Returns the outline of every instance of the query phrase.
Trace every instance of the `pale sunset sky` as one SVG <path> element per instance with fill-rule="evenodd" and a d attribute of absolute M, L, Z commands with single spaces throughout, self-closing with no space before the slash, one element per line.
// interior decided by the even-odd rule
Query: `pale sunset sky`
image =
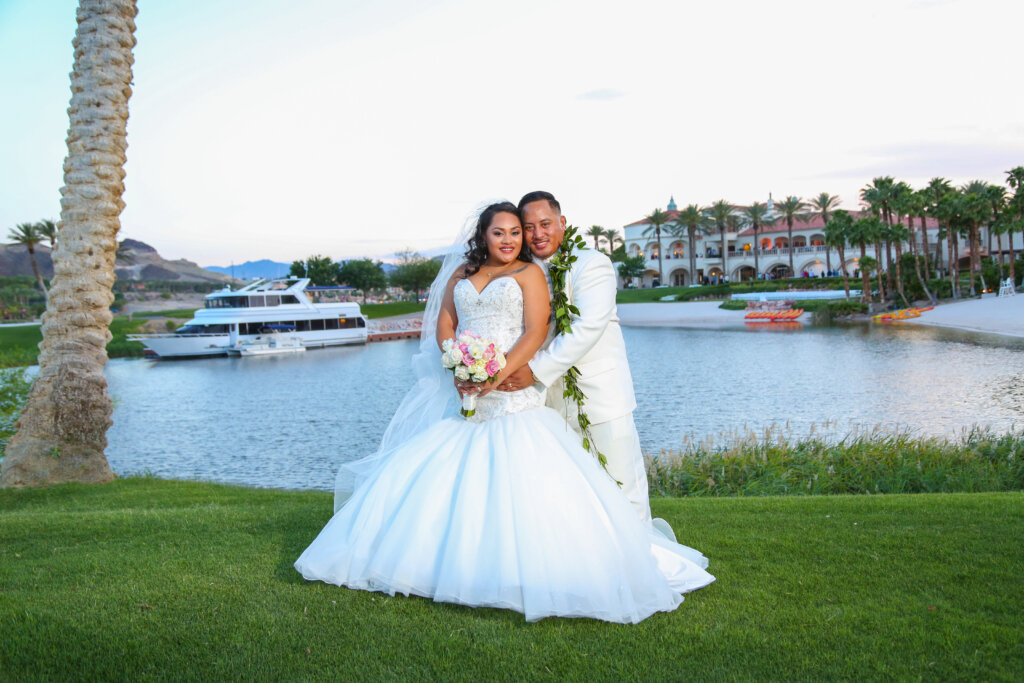
<path fill-rule="evenodd" d="M 167 258 L 187 258 L 206 266 L 266 258 L 285 262 L 318 252 L 335 258 L 382 257 L 407 246 L 424 252 L 450 242 L 468 211 L 481 200 L 547 189 L 558 195 L 571 224 L 620 228 L 675 198 L 679 206 L 723 199 L 739 203 L 828 191 L 842 196 L 845 208 L 858 208 L 857 192 L 876 175 L 891 175 L 919 187 L 932 176 L 1003 183 L 1007 169 L 1024 163 L 1024 90 L 1018 82 L 1020 26 L 1024 25 L 1024 3 L 1019 0 L 666 1 L 522 0 L 511 2 L 372 0 L 139 0 L 122 236 L 149 242 Z M 0 0 L 0 232 L 18 223 L 58 216 L 75 16 L 74 0 Z"/>

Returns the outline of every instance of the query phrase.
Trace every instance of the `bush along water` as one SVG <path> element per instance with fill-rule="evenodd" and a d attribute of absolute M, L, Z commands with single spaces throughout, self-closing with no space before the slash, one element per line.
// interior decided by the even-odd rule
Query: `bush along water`
<path fill-rule="evenodd" d="M 651 494 L 663 496 L 733 496 L 1007 491 L 1024 489 L 1024 430 L 1003 434 L 977 428 L 950 440 L 914 436 L 908 432 L 889 433 L 880 428 L 833 437 L 812 433 L 807 437 L 795 438 L 785 429 L 773 427 L 761 433 L 750 432 L 721 435 L 718 440 L 687 441 L 679 451 L 662 451 L 659 455 L 646 458 Z"/>

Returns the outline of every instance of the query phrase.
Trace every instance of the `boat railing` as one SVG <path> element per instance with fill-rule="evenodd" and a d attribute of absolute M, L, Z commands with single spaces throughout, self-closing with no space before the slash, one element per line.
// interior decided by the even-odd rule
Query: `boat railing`
<path fill-rule="evenodd" d="M 227 335 L 226 333 L 144 333 L 131 334 L 125 335 L 127 339 L 133 341 L 140 341 L 145 339 L 164 338 L 199 337 L 223 337 Z"/>

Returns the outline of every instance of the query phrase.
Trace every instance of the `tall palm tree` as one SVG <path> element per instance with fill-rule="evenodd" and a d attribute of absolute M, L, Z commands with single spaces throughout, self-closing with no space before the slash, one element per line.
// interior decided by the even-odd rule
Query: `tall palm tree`
<path fill-rule="evenodd" d="M 594 225 L 586 231 L 586 235 L 592 237 L 594 240 L 594 246 L 595 250 L 600 250 L 599 240 L 605 237 L 605 230 L 602 226 Z"/>
<path fill-rule="evenodd" d="M 729 228 L 729 220 L 732 215 L 734 208 L 729 202 L 723 199 L 712 204 L 708 209 L 708 216 L 713 222 L 719 232 L 721 244 L 721 253 L 723 277 L 728 277 L 727 258 L 727 231 Z"/>
<path fill-rule="evenodd" d="M 908 194 L 905 200 L 907 205 L 908 215 L 908 226 L 910 230 L 911 246 L 913 252 L 921 256 L 924 268 L 924 280 L 931 279 L 929 268 L 929 249 L 927 231 L 927 214 L 929 206 L 929 198 L 926 189 L 921 189 Z M 922 241 L 921 250 L 919 252 L 913 230 L 913 217 L 919 217 Z"/>
<path fill-rule="evenodd" d="M 1001 240 L 1002 230 L 996 231 L 996 225 L 1000 220 L 1007 204 L 1007 194 L 1006 189 L 1000 185 L 989 184 L 985 192 L 990 204 L 990 210 L 988 236 L 988 253 L 990 257 L 993 255 L 992 242 L 992 238 L 993 234 L 997 234 L 999 250 L 998 266 L 1000 279 L 1002 276 L 1002 267 L 1003 263 Z"/>
<path fill-rule="evenodd" d="M 891 211 L 892 203 L 898 192 L 895 181 L 891 176 L 875 177 L 871 183 L 860 190 L 861 200 L 875 213 L 879 216 L 886 225 L 891 225 L 892 221 Z M 885 256 L 886 256 L 884 269 L 891 288 L 893 278 L 892 271 L 892 256 L 890 244 L 886 243 Z M 876 255 L 881 267 L 882 260 L 881 241 L 876 245 Z"/>
<path fill-rule="evenodd" d="M 941 198 L 953 190 L 952 184 L 947 179 L 939 177 L 934 177 L 929 182 L 927 186 L 922 190 L 927 200 L 926 212 L 930 215 L 934 216 Z M 938 265 L 941 261 L 941 239 L 937 239 L 935 260 Z M 947 248 L 948 256 L 951 256 L 952 250 L 952 244 L 948 241 L 949 236 L 947 230 Z M 942 221 L 936 217 L 939 224 L 939 232 L 943 231 Z"/>
<path fill-rule="evenodd" d="M 775 220 L 769 212 L 766 203 L 755 202 L 743 210 L 744 217 L 751 226 L 754 234 L 755 281 L 760 276 L 759 264 L 759 258 L 760 244 L 759 235 L 761 227 L 767 227 L 774 224 Z"/>
<path fill-rule="evenodd" d="M 614 229 L 606 229 L 604 232 L 604 236 L 607 240 L 611 251 L 615 251 L 617 243 L 624 244 L 625 242 L 620 233 Z"/>
<path fill-rule="evenodd" d="M 876 216 L 862 217 L 848 227 L 847 238 L 851 245 L 859 246 L 860 250 L 859 269 L 861 273 L 863 290 L 862 295 L 864 302 L 870 304 L 872 300 L 870 278 L 870 273 L 878 264 L 876 260 L 866 256 L 866 245 L 877 241 L 877 234 L 884 226 Z M 880 268 L 878 269 L 879 277 L 880 296 L 884 302 L 884 288 L 882 284 Z"/>
<path fill-rule="evenodd" d="M 787 196 L 784 200 L 775 205 L 775 210 L 781 219 L 785 221 L 788 229 L 788 244 L 790 277 L 795 277 L 793 237 L 793 229 L 794 221 L 806 222 L 807 218 L 805 212 L 808 206 L 800 197 L 794 196 Z"/>
<path fill-rule="evenodd" d="M 816 213 L 822 217 L 823 226 L 827 224 L 833 215 L 833 211 L 837 209 L 841 200 L 838 195 L 832 195 L 826 192 L 823 192 L 810 200 L 809 205 Z M 831 250 L 826 240 L 826 269 L 831 272 L 830 254 Z"/>
<path fill-rule="evenodd" d="M 975 286 L 975 277 L 980 274 L 980 225 L 989 219 L 991 206 L 987 194 L 989 185 L 983 181 L 976 180 L 963 185 L 961 189 L 963 196 L 963 216 L 967 223 L 970 248 L 970 293 L 972 297 L 978 293 Z"/>
<path fill-rule="evenodd" d="M 51 219 L 43 219 L 36 223 L 36 226 L 40 234 L 49 241 L 51 250 L 52 251 L 56 249 L 58 233 L 57 232 L 57 224 Z"/>
<path fill-rule="evenodd" d="M 953 298 L 957 299 L 960 295 L 958 242 L 959 233 L 965 222 L 962 217 L 962 193 L 952 189 L 939 197 L 931 212 L 945 229 L 940 234 L 944 234 L 947 242 L 947 256 L 949 263 L 949 276 Z"/>
<path fill-rule="evenodd" d="M 54 276 L 43 322 L 38 374 L 18 423 L 20 428 L 7 445 L 0 478 L 2 486 L 46 485 L 65 481 L 104 482 L 114 477 L 104 454 L 107 430 L 111 423 L 112 405 L 103 373 L 113 297 L 114 263 L 122 202 L 128 107 L 131 92 L 136 0 L 80 0 L 77 16 L 68 134 L 60 222 L 61 248 L 54 253 Z"/>
<path fill-rule="evenodd" d="M 47 290 L 39 269 L 35 254 L 36 246 L 45 239 L 38 229 L 37 224 L 29 223 L 21 223 L 9 231 L 8 237 L 13 243 L 25 246 L 29 254 L 31 266 L 39 287 L 43 294 L 45 299 L 48 296 Z"/>
<path fill-rule="evenodd" d="M 658 247 L 659 279 L 659 285 L 664 284 L 663 269 L 662 264 L 663 260 L 661 239 L 662 227 L 669 221 L 669 217 L 668 213 L 659 209 L 655 209 L 645 219 L 649 227 L 643 231 L 643 236 L 647 237 L 653 234 L 656 239 Z"/>
<path fill-rule="evenodd" d="M 1010 260 L 1009 273 L 1012 281 L 1016 286 L 1015 267 L 1016 255 L 1013 244 L 1013 233 L 1018 230 L 1024 231 L 1024 166 L 1018 166 L 1006 172 L 1007 176 L 1007 184 L 1014 190 L 1014 194 L 1010 201 L 1012 212 L 1016 220 L 1012 222 L 1009 231 L 1009 240 Z"/>
<path fill-rule="evenodd" d="M 830 248 L 836 248 L 841 264 L 841 270 L 846 298 L 849 299 L 850 293 L 845 255 L 845 246 L 852 231 L 853 219 L 847 211 L 840 209 L 836 209 L 824 226 L 824 236 L 826 245 Z"/>
<path fill-rule="evenodd" d="M 678 212 L 677 216 L 671 224 L 672 234 L 677 237 L 687 237 L 688 241 L 689 267 L 691 285 L 695 282 L 696 274 L 696 234 L 706 232 L 709 225 L 709 222 L 704 209 L 695 204 L 690 204 Z"/>

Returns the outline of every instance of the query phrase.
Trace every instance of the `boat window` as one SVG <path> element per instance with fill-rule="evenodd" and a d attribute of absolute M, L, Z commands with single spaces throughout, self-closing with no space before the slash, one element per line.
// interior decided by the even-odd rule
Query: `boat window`
<path fill-rule="evenodd" d="M 320 319 L 317 319 L 310 321 L 311 325 L 310 329 L 313 331 L 321 331 L 325 329 L 324 324 L 324 320 Z"/>
<path fill-rule="evenodd" d="M 339 329 L 339 320 L 333 318 L 325 320 L 325 325 L 326 329 L 331 330 L 335 330 Z"/>
<path fill-rule="evenodd" d="M 266 306 L 271 307 L 280 305 L 280 299 L 279 295 L 266 295 Z"/>
<path fill-rule="evenodd" d="M 257 295 L 255 296 L 249 296 L 249 300 L 248 305 L 251 307 L 261 307 L 265 306 L 265 297 L 261 295 Z"/>
<path fill-rule="evenodd" d="M 281 305 L 290 304 L 295 304 L 299 303 L 297 298 L 293 295 L 281 295 Z"/>
<path fill-rule="evenodd" d="M 362 318 L 357 318 L 357 326 L 361 328 L 365 327 L 366 325 L 365 320 Z"/>
<path fill-rule="evenodd" d="M 295 322 L 297 332 L 298 331 L 310 331 L 310 320 L 299 320 Z"/>

